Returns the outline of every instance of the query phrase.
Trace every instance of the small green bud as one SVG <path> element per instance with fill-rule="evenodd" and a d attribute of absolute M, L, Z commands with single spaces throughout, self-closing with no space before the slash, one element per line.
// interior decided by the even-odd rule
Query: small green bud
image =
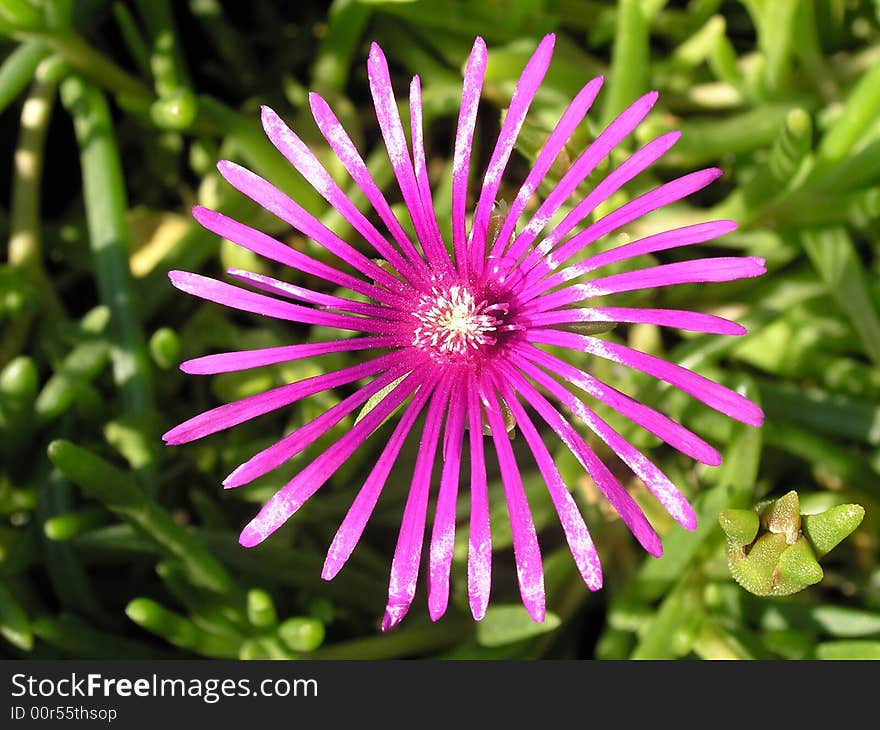
<path fill-rule="evenodd" d="M 787 595 L 798 592 L 807 586 L 819 583 L 825 576 L 806 538 L 800 537 L 794 544 L 787 547 L 778 560 L 775 577 L 774 595 Z"/>
<path fill-rule="evenodd" d="M 845 504 L 833 507 L 822 513 L 814 515 L 804 515 L 803 520 L 803 532 L 812 545 L 817 557 L 821 558 L 829 552 L 858 527 L 864 517 L 865 511 L 862 506 L 855 504 Z"/>
<path fill-rule="evenodd" d="M 721 512 L 719 516 L 719 522 L 729 541 L 739 546 L 751 544 L 755 539 L 760 525 L 758 515 L 754 511 L 738 509 L 728 509 Z"/>
<path fill-rule="evenodd" d="M 157 366 L 164 370 L 168 370 L 177 364 L 180 356 L 180 341 L 176 332 L 172 329 L 168 327 L 163 327 L 155 331 L 149 342 L 149 349 L 152 357 Z"/>
<path fill-rule="evenodd" d="M 192 92 L 183 88 L 178 88 L 166 96 L 161 97 L 151 104 L 150 111 L 150 117 L 154 124 L 161 129 L 173 131 L 184 131 L 190 128 L 194 122 L 197 114 L 197 101 Z"/>
<path fill-rule="evenodd" d="M 796 491 L 790 491 L 789 493 L 765 506 L 759 514 L 762 527 L 774 534 L 782 534 L 788 544 L 793 544 L 797 541 L 801 525 L 799 500 Z"/>
<path fill-rule="evenodd" d="M 277 622 L 277 616 L 274 604 L 271 597 L 266 591 L 258 589 L 253 589 L 247 592 L 247 614 L 249 622 L 256 628 L 266 628 L 273 627 Z"/>
<path fill-rule="evenodd" d="M 325 634 L 324 625 L 316 619 L 304 617 L 296 617 L 283 621 L 278 630 L 279 636 L 286 645 L 295 651 L 309 652 L 315 650 L 323 643 Z"/>
<path fill-rule="evenodd" d="M 778 499 L 757 505 L 755 511 L 735 509 L 724 510 L 719 516 L 719 522 L 727 537 L 729 566 L 734 579 L 749 592 L 761 596 L 781 596 L 793 594 L 822 581 L 824 574 L 818 560 L 856 529 L 864 516 L 864 509 L 858 505 L 838 505 L 816 515 L 800 516 L 799 496 L 794 490 Z"/>
<path fill-rule="evenodd" d="M 770 533 L 765 533 L 758 538 L 747 552 L 743 547 L 738 548 L 739 552 L 729 551 L 729 563 L 732 575 L 738 583 L 751 593 L 762 596 L 773 595 L 776 582 L 776 566 L 787 546 L 783 536 Z"/>

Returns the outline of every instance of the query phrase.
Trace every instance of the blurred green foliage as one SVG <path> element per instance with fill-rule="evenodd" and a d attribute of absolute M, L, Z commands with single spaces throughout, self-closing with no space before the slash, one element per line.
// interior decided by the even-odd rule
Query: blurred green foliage
<path fill-rule="evenodd" d="M 472 658 L 880 658 L 880 569 L 877 565 L 880 458 L 880 6 L 876 0 L 485 0 L 284 2 L 203 0 L 1 0 L 0 10 L 2 162 L 10 170 L 0 222 L 9 246 L 0 281 L 0 655 L 25 657 Z M 666 411 L 722 449 L 726 463 L 717 469 L 695 465 L 600 406 L 599 413 L 650 454 L 694 502 L 701 523 L 694 534 L 676 528 L 636 482 L 631 487 L 664 537 L 664 557 L 645 557 L 562 449 L 556 460 L 585 513 L 605 566 L 604 591 L 589 595 L 575 570 L 539 477 L 523 474 L 545 554 L 549 615 L 544 625 L 533 625 L 517 602 L 510 534 L 497 481 L 493 485 L 494 585 L 490 612 L 479 626 L 468 617 L 465 587 L 466 527 L 459 530 L 450 614 L 430 624 L 421 598 L 401 630 L 378 634 L 393 542 L 414 455 L 411 444 L 351 563 L 331 584 L 319 580 L 324 551 L 375 453 L 364 447 L 277 536 L 253 551 L 238 547 L 237 532 L 259 503 L 353 422 L 351 417 L 283 468 L 245 489 L 224 492 L 219 484 L 230 469 L 281 434 L 335 405 L 340 396 L 331 392 L 182 449 L 162 449 L 157 436 L 166 428 L 213 405 L 344 364 L 340 355 L 204 380 L 181 375 L 175 363 L 213 350 L 272 346 L 332 335 L 231 313 L 174 293 L 165 276 L 172 267 L 218 274 L 225 266 L 266 267 L 200 228 L 187 214 L 195 201 L 234 215 L 320 257 L 324 254 L 221 183 L 213 163 L 222 158 L 240 160 L 278 185 L 353 243 L 353 232 L 276 153 L 258 128 L 258 104 L 268 103 L 292 124 L 340 181 L 346 180 L 308 116 L 308 90 L 327 97 L 383 186 L 392 178 L 369 102 L 364 60 L 373 39 L 385 48 L 401 91 L 415 72 L 422 80 L 433 186 L 441 224 L 449 235 L 452 130 L 467 51 L 478 34 L 491 48 L 478 148 L 486 151 L 527 56 L 543 33 L 558 33 L 556 56 L 526 126 L 505 198 L 512 198 L 529 162 L 573 94 L 595 74 L 607 76 L 595 109 L 568 146 L 574 156 L 630 101 L 653 87 L 662 95 L 650 117 L 611 161 L 670 128 L 684 132 L 675 149 L 610 201 L 616 206 L 659 182 L 704 165 L 720 165 L 726 174 L 707 191 L 629 226 L 627 237 L 712 218 L 733 217 L 741 228 L 704 250 L 709 256 L 725 250 L 767 257 L 769 273 L 757 280 L 633 293 L 628 303 L 693 309 L 730 315 L 750 328 L 744 339 L 661 332 L 649 326 L 620 327 L 607 335 L 673 360 L 742 390 L 768 413 L 763 430 L 739 426 L 652 380 L 599 361 L 578 363 L 624 391 Z M 796 489 L 806 515 L 854 501 L 867 509 L 863 525 L 823 561 L 823 582 L 786 598 L 761 598 L 745 592 L 729 575 L 718 516 L 724 509 L 747 509 Z M 463 526 L 468 504 L 464 489 L 459 512 Z M 566 169 L 563 154 L 550 176 Z"/>

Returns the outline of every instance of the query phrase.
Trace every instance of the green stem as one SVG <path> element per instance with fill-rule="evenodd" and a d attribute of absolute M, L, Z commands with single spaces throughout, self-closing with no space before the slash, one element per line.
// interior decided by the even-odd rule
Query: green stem
<path fill-rule="evenodd" d="M 152 367 L 141 322 L 136 308 L 134 289 L 129 262 L 129 233 L 125 216 L 127 207 L 124 177 L 109 110 L 105 97 L 97 88 L 82 79 L 73 77 L 62 84 L 62 100 L 74 119 L 74 126 L 80 149 L 86 215 L 100 298 L 111 312 L 110 338 L 115 382 L 121 392 L 124 412 L 137 418 L 149 414 L 153 406 Z M 145 469 L 146 483 L 151 484 L 155 475 L 151 469 Z"/>
<path fill-rule="evenodd" d="M 42 268 L 40 226 L 40 188 L 42 177 L 46 136 L 54 105 L 55 94 L 60 80 L 59 74 L 62 70 L 62 63 L 56 56 L 39 65 L 31 91 L 22 108 L 19 142 L 15 154 L 8 258 L 10 265 L 26 271 L 33 276 L 45 279 L 45 273 Z"/>
<path fill-rule="evenodd" d="M 51 49 L 61 56 L 74 68 L 99 86 L 120 95 L 148 100 L 152 100 L 154 96 L 147 85 L 126 72 L 104 55 L 96 50 L 81 37 L 74 33 L 62 33 L 64 34 L 42 35 L 37 38 L 48 44 Z"/>
<path fill-rule="evenodd" d="M 32 78 L 39 63 L 49 54 L 49 50 L 45 43 L 39 40 L 32 40 L 20 44 L 4 61 L 0 69 L 0 113 L 22 92 Z"/>
<path fill-rule="evenodd" d="M 67 66 L 55 56 L 39 64 L 31 91 L 22 108 L 19 140 L 14 159 L 14 171 L 11 207 L 8 263 L 39 288 L 44 310 L 49 320 L 61 322 L 65 319 L 63 308 L 43 268 L 42 261 L 40 200 L 46 136 L 54 105 L 55 96 L 61 76 Z M 26 313 L 11 324 L 0 345 L 0 364 L 5 363 L 19 352 L 26 338 L 33 318 L 31 313 Z"/>
<path fill-rule="evenodd" d="M 128 7 L 121 2 L 114 2 L 113 9 L 115 19 L 130 54 L 142 74 L 146 75 L 150 73 L 149 50 Z"/>

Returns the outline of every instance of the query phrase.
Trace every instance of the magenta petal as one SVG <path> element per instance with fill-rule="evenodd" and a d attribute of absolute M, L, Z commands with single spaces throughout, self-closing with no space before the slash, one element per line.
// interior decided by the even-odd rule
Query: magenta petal
<path fill-rule="evenodd" d="M 383 53 L 377 44 L 373 42 L 368 59 L 368 78 L 377 118 L 389 158 L 418 238 L 430 260 L 438 262 L 446 255 L 445 250 L 439 253 L 431 228 L 421 204 L 419 190 L 391 82 L 387 62 Z"/>
<path fill-rule="evenodd" d="M 423 383 L 404 412 L 371 472 L 357 495 L 329 547 L 322 572 L 322 578 L 329 580 L 333 579 L 351 555 L 367 524 L 402 447 L 413 425 L 433 391 L 437 378 L 433 377 Z"/>
<path fill-rule="evenodd" d="M 636 101 L 619 115 L 580 156 L 572 165 L 529 222 L 515 239 L 508 254 L 509 261 L 516 261 L 550 221 L 556 212 L 572 194 L 576 188 L 616 146 L 621 141 L 635 129 L 648 113 L 658 98 L 657 92 L 650 92 Z"/>
<path fill-rule="evenodd" d="M 656 188 L 636 198 L 600 219 L 559 247 L 553 254 L 538 262 L 526 276 L 526 282 L 529 286 L 537 279 L 553 271 L 588 245 L 611 232 L 651 212 L 687 196 L 705 187 L 720 176 L 723 172 L 716 168 L 708 168 L 679 178 Z"/>
<path fill-rule="evenodd" d="M 538 327 L 548 327 L 558 324 L 584 322 L 604 322 L 645 323 L 699 332 L 739 336 L 746 334 L 746 329 L 739 324 L 718 316 L 680 310 L 608 307 L 585 307 L 581 308 L 556 310 L 527 315 L 531 325 Z"/>
<path fill-rule="evenodd" d="M 652 164 L 670 149 L 680 136 L 680 132 L 671 132 L 652 141 L 637 151 L 596 185 L 584 199 L 578 203 L 559 225 L 554 228 L 541 243 L 529 255 L 518 268 L 524 272 L 531 270 L 536 263 L 547 255 L 578 225 L 583 221 L 603 202 Z"/>
<path fill-rule="evenodd" d="M 468 564 L 468 582 L 469 602 L 474 619 L 480 621 L 485 615 L 489 601 L 491 582 L 491 560 L 492 556 L 490 522 L 484 444 L 482 429 L 482 412 L 476 384 L 472 382 L 467 387 L 467 399 L 471 471 L 470 478 L 471 501 Z"/>
<path fill-rule="evenodd" d="M 415 271 L 368 220 L 341 189 L 311 151 L 293 131 L 268 106 L 262 106 L 262 121 L 265 132 L 275 146 L 321 195 L 336 210 L 370 243 L 379 255 L 394 265 L 395 269 L 409 279 L 416 278 Z"/>
<path fill-rule="evenodd" d="M 519 471 L 507 431 L 495 393 L 487 385 L 482 391 L 486 406 L 486 415 L 497 454 L 513 538 L 514 552 L 521 598 L 530 616 L 537 622 L 543 622 L 546 614 L 544 584 L 542 561 L 535 528 Z"/>
<path fill-rule="evenodd" d="M 487 51 L 485 43 L 481 37 L 477 37 L 475 41 L 464 72 L 461 107 L 458 119 L 453 159 L 452 205 L 453 245 L 457 267 L 463 272 L 467 267 L 467 257 L 466 248 L 468 236 L 466 228 L 466 211 L 470 162 L 474 132 L 478 108 L 487 62 Z"/>
<path fill-rule="evenodd" d="M 428 605 L 429 614 L 432 620 L 437 621 L 446 611 L 449 595 L 449 583 L 454 547 L 456 510 L 465 421 L 467 407 L 463 397 L 465 387 L 458 381 L 452 391 L 444 438 L 443 457 L 444 462 L 430 545 Z"/>
<path fill-rule="evenodd" d="M 395 336 L 357 338 L 265 348 L 247 351 L 238 351 L 214 354 L 193 359 L 181 363 L 180 369 L 189 374 L 200 375 L 239 371 L 257 367 L 339 352 L 352 352 L 361 350 L 378 349 L 402 345 L 406 342 Z"/>
<path fill-rule="evenodd" d="M 313 116 L 324 137 L 352 178 L 363 192 L 404 253 L 405 257 L 414 262 L 420 262 L 420 257 L 390 207 L 384 195 L 369 171 L 364 161 L 346 132 L 324 99 L 312 92 L 309 99 Z"/>
<path fill-rule="evenodd" d="M 407 613 L 414 598 L 421 559 L 434 459 L 438 445 L 443 416 L 449 404 L 450 386 L 447 378 L 439 384 L 428 407 L 423 434 L 420 444 L 408 497 L 406 503 L 391 568 L 388 599 L 381 630 L 386 631 L 398 624 Z"/>
<path fill-rule="evenodd" d="M 305 397 L 379 373 L 402 362 L 406 355 L 397 351 L 371 359 L 364 363 L 305 379 L 217 407 L 192 418 L 165 433 L 163 439 L 168 445 L 177 445 L 204 437 L 288 405 Z"/>
<path fill-rule="evenodd" d="M 622 415 L 656 436 L 674 448 L 696 460 L 711 466 L 719 466 L 722 461 L 720 453 L 691 431 L 659 412 L 634 400 L 594 377 L 548 353 L 533 347 L 524 345 L 517 348 L 514 362 L 518 362 L 518 356 L 522 356 L 559 375 L 576 387 L 612 408 Z"/>
<path fill-rule="evenodd" d="M 243 311 L 279 319 L 308 324 L 313 324 L 376 334 L 395 334 L 401 326 L 393 323 L 321 311 L 281 301 L 236 287 L 201 275 L 179 271 L 171 271 L 168 276 L 173 285 L 180 290 L 207 300 Z"/>
<path fill-rule="evenodd" d="M 655 556 L 662 555 L 662 545 L 659 538 L 635 501 L 578 433 L 544 397 L 521 375 L 508 367 L 503 374 L 518 392 L 536 411 L 552 429 L 578 460 L 624 522 L 646 551 Z"/>
<path fill-rule="evenodd" d="M 691 283 L 724 282 L 759 276 L 765 272 L 764 259 L 753 257 L 717 257 L 704 259 L 698 259 L 634 270 L 597 279 L 587 283 L 571 285 L 558 291 L 539 297 L 529 305 L 529 311 L 544 311 L 581 302 L 596 297 L 618 293 Z"/>
<path fill-rule="evenodd" d="M 520 189 L 510 208 L 489 255 L 499 258 L 506 246 L 523 211 L 543 180 L 565 145 L 592 105 L 605 79 L 601 76 L 591 80 L 578 94 L 565 111 L 538 154 L 533 167 Z"/>
<path fill-rule="evenodd" d="M 390 292 L 399 294 L 406 289 L 401 281 L 384 270 L 369 258 L 355 249 L 336 235 L 276 187 L 247 169 L 228 161 L 220 161 L 217 166 L 221 174 L 231 185 L 285 222 L 319 243 L 336 256 L 369 278 L 387 288 Z"/>
<path fill-rule="evenodd" d="M 622 437 L 593 411 L 557 382 L 535 366 L 520 360 L 519 368 L 559 401 L 608 445 L 611 450 L 627 465 L 664 507 L 671 516 L 684 527 L 693 530 L 696 526 L 696 515 L 687 500 L 665 475 L 649 460 Z"/>
<path fill-rule="evenodd" d="M 410 92 L 410 107 L 413 159 L 418 195 L 429 241 L 423 243 L 429 243 L 430 259 L 436 269 L 452 272 L 452 263 L 444 245 L 434 209 L 433 200 L 427 168 L 422 115 L 422 102 L 420 80 L 416 75 L 412 80 Z"/>
<path fill-rule="evenodd" d="M 602 573 L 599 557 L 587 527 L 548 450 L 531 420 L 520 404 L 511 387 L 503 380 L 498 380 L 498 384 L 520 430 L 529 446 L 549 491 L 575 562 L 587 586 L 594 592 L 602 587 Z"/>
<path fill-rule="evenodd" d="M 360 389 L 308 423 L 290 433 L 279 441 L 256 454 L 233 471 L 223 482 L 225 488 L 235 488 L 249 483 L 278 467 L 293 456 L 302 452 L 344 418 L 381 390 L 406 372 L 408 365 L 400 365 L 379 376 L 368 385 Z"/>
<path fill-rule="evenodd" d="M 744 423 L 755 426 L 761 425 L 764 416 L 760 408 L 741 395 L 692 371 L 661 359 L 612 342 L 576 334 L 551 330 L 537 329 L 527 333 L 527 338 L 533 342 L 560 346 L 586 352 L 646 373 L 678 388 L 716 410 Z"/>
<path fill-rule="evenodd" d="M 241 533 L 239 543 L 246 547 L 252 547 L 264 540 L 285 522 L 320 488 L 373 432 L 420 384 L 424 377 L 424 371 L 414 371 L 401 382 L 381 401 L 331 447 L 319 456 L 269 499 Z"/>
<path fill-rule="evenodd" d="M 398 297 L 383 289 L 314 259 L 267 235 L 217 212 L 197 205 L 192 211 L 193 217 L 205 228 L 263 257 L 325 280 L 386 304 L 398 301 Z"/>
<path fill-rule="evenodd" d="M 407 315 L 394 308 L 378 306 L 374 304 L 364 303 L 312 290 L 285 282 L 276 279 L 262 274 L 234 268 L 229 268 L 227 274 L 242 283 L 269 293 L 323 307 L 380 319 L 408 319 Z"/>
<path fill-rule="evenodd" d="M 562 283 L 579 277 L 596 269 L 643 255 L 704 242 L 724 235 L 736 229 L 736 222 L 721 220 L 687 226 L 663 232 L 595 254 L 576 264 L 561 270 L 523 291 L 522 295 L 524 299 L 530 299 Z"/>
<path fill-rule="evenodd" d="M 536 50 L 527 63 L 517 84 L 484 176 L 482 187 L 474 215 L 470 244 L 470 257 L 471 267 L 478 272 L 482 269 L 486 248 L 486 237 L 492 208 L 495 203 L 503 174 L 528 111 L 549 66 L 555 43 L 555 36 L 551 34 L 544 37 Z"/>

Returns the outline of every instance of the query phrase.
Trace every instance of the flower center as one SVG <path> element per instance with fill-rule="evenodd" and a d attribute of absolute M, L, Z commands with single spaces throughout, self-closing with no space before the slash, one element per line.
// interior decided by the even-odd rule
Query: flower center
<path fill-rule="evenodd" d="M 484 299 L 478 300 L 469 289 L 458 285 L 454 285 L 444 289 L 434 287 L 430 293 L 423 294 L 413 314 L 418 323 L 413 333 L 412 345 L 429 353 L 441 360 L 465 358 L 496 342 L 498 329 L 503 329 L 501 317 L 508 312 L 508 304 L 490 304 Z"/>

